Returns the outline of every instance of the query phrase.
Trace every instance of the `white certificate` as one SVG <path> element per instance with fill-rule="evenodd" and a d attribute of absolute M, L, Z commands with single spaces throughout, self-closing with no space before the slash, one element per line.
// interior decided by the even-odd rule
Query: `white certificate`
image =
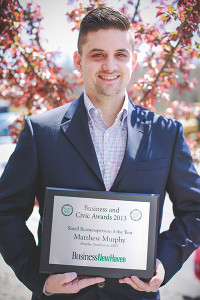
<path fill-rule="evenodd" d="M 82 191 L 61 189 L 48 189 L 45 211 L 48 212 L 48 221 L 44 213 L 44 220 L 43 237 L 41 263 L 41 271 L 45 271 L 56 272 L 72 270 L 77 271 L 81 275 L 94 275 L 112 277 L 122 277 L 122 275 L 139 275 L 145 278 L 150 278 L 153 274 L 155 263 L 157 216 L 156 212 L 158 195 L 124 194 L 119 193 L 99 192 Z M 44 240 L 48 237 L 48 242 Z"/>

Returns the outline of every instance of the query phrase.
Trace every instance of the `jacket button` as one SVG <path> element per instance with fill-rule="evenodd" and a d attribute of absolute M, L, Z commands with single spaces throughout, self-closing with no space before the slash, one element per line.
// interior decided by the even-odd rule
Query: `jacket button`
<path fill-rule="evenodd" d="M 100 288 L 104 288 L 105 286 L 105 282 L 102 282 L 98 284 L 99 289 Z"/>

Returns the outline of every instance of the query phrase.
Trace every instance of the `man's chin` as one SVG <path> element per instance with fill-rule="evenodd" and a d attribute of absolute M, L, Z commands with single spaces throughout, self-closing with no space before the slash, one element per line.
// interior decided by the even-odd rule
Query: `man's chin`
<path fill-rule="evenodd" d="M 107 97 L 114 97 L 120 94 L 121 91 L 119 90 L 113 90 L 99 89 L 98 91 L 100 95 Z"/>

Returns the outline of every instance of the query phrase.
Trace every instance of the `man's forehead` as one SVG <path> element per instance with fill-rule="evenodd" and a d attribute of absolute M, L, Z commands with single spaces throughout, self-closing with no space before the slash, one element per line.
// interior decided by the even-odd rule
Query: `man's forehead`
<path fill-rule="evenodd" d="M 92 31 L 88 32 L 84 45 L 87 49 L 87 51 L 105 51 L 112 48 L 112 49 L 117 51 L 118 50 L 122 49 L 126 51 L 130 51 L 132 49 L 132 45 L 130 40 L 130 36 L 128 31 L 124 31 L 116 29 L 101 29 L 97 31 Z"/>

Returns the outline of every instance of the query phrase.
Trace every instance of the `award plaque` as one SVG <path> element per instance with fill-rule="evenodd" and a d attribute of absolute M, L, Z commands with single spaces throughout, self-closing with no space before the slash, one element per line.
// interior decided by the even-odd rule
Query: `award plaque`
<path fill-rule="evenodd" d="M 110 278 L 121 278 L 134 275 L 147 280 L 153 276 L 155 268 L 157 236 L 157 207 L 159 195 L 151 194 L 142 194 L 86 191 L 54 188 L 47 188 L 46 191 L 43 224 L 40 268 L 40 272 L 51 273 L 75 272 L 79 275 L 88 276 L 100 276 Z"/>

